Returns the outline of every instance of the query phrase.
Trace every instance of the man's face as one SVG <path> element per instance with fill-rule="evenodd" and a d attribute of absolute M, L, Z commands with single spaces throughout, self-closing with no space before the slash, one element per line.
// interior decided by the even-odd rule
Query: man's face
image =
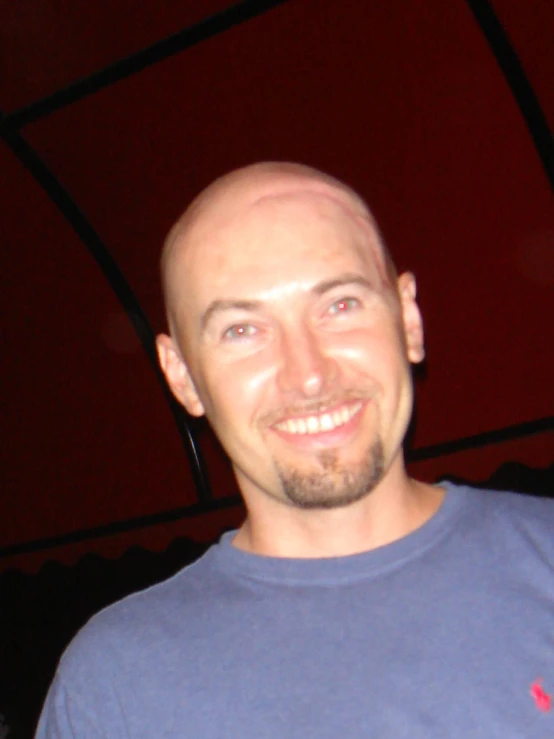
<path fill-rule="evenodd" d="M 313 192 L 309 190 L 264 197 L 210 221 L 187 237 L 189 241 L 177 265 L 176 284 L 180 288 L 178 341 L 194 386 L 186 392 L 169 378 L 174 390 L 193 414 L 205 413 L 230 458 L 246 501 L 265 495 L 302 508 L 329 508 L 348 504 L 365 496 L 401 458 L 401 443 L 411 413 L 412 393 L 402 309 L 382 262 L 377 237 L 369 219 L 356 214 L 343 194 Z M 419 359 L 417 348 L 408 350 L 412 359 Z M 408 347 L 415 342 L 408 335 Z"/>

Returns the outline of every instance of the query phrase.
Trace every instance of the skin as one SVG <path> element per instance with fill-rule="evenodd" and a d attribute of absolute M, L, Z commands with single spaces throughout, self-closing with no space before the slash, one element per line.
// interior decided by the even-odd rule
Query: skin
<path fill-rule="evenodd" d="M 440 507 L 443 491 L 408 478 L 401 448 L 414 401 L 409 363 L 423 359 L 423 335 L 413 274 L 397 275 L 369 209 L 357 194 L 329 176 L 299 165 L 268 163 L 241 169 L 216 181 L 195 199 L 170 232 L 162 255 L 162 275 L 170 332 L 157 337 L 159 360 L 173 393 L 193 416 L 206 415 L 230 458 L 247 508 L 247 519 L 233 540 L 236 547 L 259 554 L 290 557 L 341 556 L 369 550 L 400 538 L 422 525 Z"/>

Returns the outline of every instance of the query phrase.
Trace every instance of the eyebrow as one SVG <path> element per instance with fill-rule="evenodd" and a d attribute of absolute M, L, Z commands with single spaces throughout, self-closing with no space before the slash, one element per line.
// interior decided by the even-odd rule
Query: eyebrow
<path fill-rule="evenodd" d="M 201 330 L 204 331 L 209 323 L 216 314 L 232 310 L 254 311 L 260 309 L 263 305 L 262 301 L 250 300 L 221 299 L 213 301 L 202 315 L 200 324 L 201 326 Z"/>
<path fill-rule="evenodd" d="M 215 315 L 231 310 L 254 311 L 262 309 L 264 304 L 263 301 L 255 300 L 218 299 L 213 301 L 203 313 L 200 321 L 201 331 L 203 332 Z M 374 289 L 374 285 L 365 278 L 355 273 L 346 273 L 338 277 L 323 281 L 312 287 L 311 292 L 316 295 L 320 296 L 335 288 L 353 284 L 361 286 L 365 288 Z"/>
<path fill-rule="evenodd" d="M 322 295 L 335 288 L 354 284 L 359 285 L 365 288 L 375 289 L 375 286 L 367 279 L 355 273 L 346 273 L 338 277 L 323 281 L 319 283 L 312 288 L 312 292 L 318 295 Z"/>

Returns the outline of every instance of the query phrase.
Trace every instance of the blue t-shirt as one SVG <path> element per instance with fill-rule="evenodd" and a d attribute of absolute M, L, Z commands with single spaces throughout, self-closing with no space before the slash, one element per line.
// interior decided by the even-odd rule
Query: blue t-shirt
<path fill-rule="evenodd" d="M 554 714 L 549 696 L 554 692 L 554 505 L 549 501 L 449 485 L 442 507 L 426 524 L 401 540 L 369 552 L 346 557 L 313 560 L 260 557 L 233 548 L 229 534 L 192 565 L 165 582 L 131 596 L 95 616 L 74 639 L 61 660 L 41 718 L 37 739 L 307 739 L 502 739 L 554 737 Z"/>

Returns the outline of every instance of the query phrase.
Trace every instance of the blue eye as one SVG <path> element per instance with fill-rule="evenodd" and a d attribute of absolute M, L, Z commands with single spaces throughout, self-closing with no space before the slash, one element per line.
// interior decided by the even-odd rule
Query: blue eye
<path fill-rule="evenodd" d="M 332 304 L 329 309 L 329 313 L 334 315 L 338 315 L 350 312 L 354 310 L 360 306 L 360 302 L 357 298 L 347 297 L 339 300 Z"/>
<path fill-rule="evenodd" d="M 256 334 L 256 328 L 250 324 L 237 324 L 227 328 L 223 334 L 223 339 L 232 341 L 246 339 L 250 338 Z"/>

